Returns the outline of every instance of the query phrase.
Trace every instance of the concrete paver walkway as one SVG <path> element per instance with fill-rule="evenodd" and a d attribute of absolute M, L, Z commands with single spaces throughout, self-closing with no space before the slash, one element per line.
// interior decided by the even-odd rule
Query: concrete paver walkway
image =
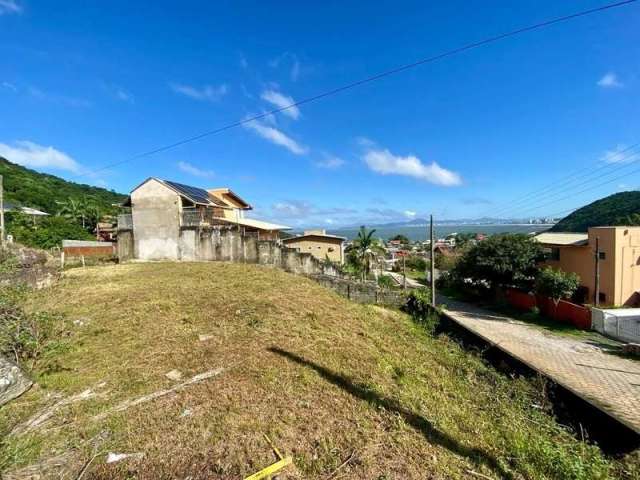
<path fill-rule="evenodd" d="M 596 343 L 545 332 L 535 327 L 520 321 L 494 313 L 476 306 L 443 297 L 440 302 L 446 306 L 445 313 L 453 321 L 548 377 L 640 434 L 640 361 L 630 360 L 606 353 Z"/>

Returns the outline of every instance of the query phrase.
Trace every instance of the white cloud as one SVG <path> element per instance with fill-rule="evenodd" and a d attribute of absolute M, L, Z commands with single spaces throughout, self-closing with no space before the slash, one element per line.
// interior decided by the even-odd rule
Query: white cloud
<path fill-rule="evenodd" d="M 257 121 L 254 121 L 244 124 L 244 127 L 252 130 L 261 137 L 277 145 L 279 145 L 287 149 L 291 152 L 297 155 L 302 155 L 307 153 L 308 151 L 307 147 L 301 145 L 281 131 L 271 126 L 266 125 Z"/>
<path fill-rule="evenodd" d="M 206 178 L 211 178 L 215 176 L 214 172 L 210 170 L 204 170 L 197 167 L 187 162 L 179 161 L 177 165 L 180 170 L 184 172 L 197 177 Z"/>
<path fill-rule="evenodd" d="M 17 92 L 17 87 L 13 84 L 9 82 L 5 81 L 3 81 L 0 85 L 3 88 L 9 90 L 13 92 Z"/>
<path fill-rule="evenodd" d="M 272 206 L 272 211 L 276 214 L 286 218 L 296 218 L 305 217 L 310 214 L 313 208 L 311 205 L 306 202 L 298 201 L 289 201 L 276 203 Z"/>
<path fill-rule="evenodd" d="M 329 218 L 324 220 L 326 221 L 325 222 L 330 225 L 331 225 L 335 223 L 333 219 Z"/>
<path fill-rule="evenodd" d="M 405 216 L 409 218 L 413 218 L 415 217 L 417 213 L 414 211 L 406 210 L 403 212 Z"/>
<path fill-rule="evenodd" d="M 603 77 L 598 80 L 597 85 L 604 88 L 620 88 L 624 86 L 619 80 L 616 74 L 612 72 L 607 72 Z"/>
<path fill-rule="evenodd" d="M 239 62 L 242 69 L 248 69 L 249 65 L 247 60 L 245 56 L 242 54 L 241 53 Z"/>
<path fill-rule="evenodd" d="M 80 98 L 72 97 L 46 92 L 36 87 L 31 86 L 27 90 L 28 94 L 32 97 L 38 100 L 72 107 L 85 108 L 91 107 L 93 105 L 90 101 Z"/>
<path fill-rule="evenodd" d="M 640 153 L 633 152 L 634 148 L 631 148 L 626 145 L 622 144 L 618 144 L 614 149 L 605 151 L 605 153 L 600 158 L 602 162 L 609 163 L 627 163 L 636 161 L 640 159 Z"/>
<path fill-rule="evenodd" d="M 181 94 L 196 100 L 215 102 L 219 100 L 228 93 L 228 87 L 225 83 L 218 86 L 206 85 L 201 88 L 194 87 L 189 85 L 171 83 L 170 85 L 174 92 Z"/>
<path fill-rule="evenodd" d="M 281 109 L 286 108 L 285 110 L 280 111 L 284 114 L 294 119 L 298 119 L 300 115 L 300 111 L 296 106 L 287 107 L 295 103 L 295 101 L 292 97 L 288 96 L 276 91 L 272 90 L 266 90 L 261 94 L 261 98 L 266 101 Z"/>
<path fill-rule="evenodd" d="M 320 168 L 331 169 L 337 169 L 346 164 L 344 160 L 338 157 L 326 154 L 324 157 L 324 159 L 316 162 L 315 165 Z"/>
<path fill-rule="evenodd" d="M 0 15 L 7 14 L 15 13 L 19 13 L 22 11 L 22 7 L 14 0 L 0 0 Z"/>
<path fill-rule="evenodd" d="M 435 162 L 428 165 L 423 164 L 421 160 L 417 157 L 412 155 L 404 157 L 394 155 L 387 149 L 370 149 L 364 154 L 363 159 L 372 171 L 385 175 L 400 175 L 412 177 L 427 181 L 434 184 L 445 186 L 453 186 L 460 185 L 462 181 L 459 175 L 454 172 L 441 167 Z"/>
<path fill-rule="evenodd" d="M 119 87 L 115 89 L 114 94 L 116 98 L 117 99 L 124 102 L 130 103 L 134 103 L 134 99 L 133 95 L 123 89 Z"/>
<path fill-rule="evenodd" d="M 10 161 L 31 168 L 49 168 L 70 171 L 76 173 L 80 172 L 80 165 L 72 158 L 66 154 L 50 146 L 42 146 L 30 141 L 16 141 L 14 147 L 0 142 L 0 155 Z"/>

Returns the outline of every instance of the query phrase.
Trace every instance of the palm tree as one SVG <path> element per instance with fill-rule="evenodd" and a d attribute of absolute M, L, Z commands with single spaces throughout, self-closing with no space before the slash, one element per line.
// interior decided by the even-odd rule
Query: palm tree
<path fill-rule="evenodd" d="M 366 226 L 361 226 L 357 238 L 353 241 L 359 261 L 362 267 L 363 281 L 368 277 L 370 270 L 372 260 L 376 259 L 378 256 L 384 253 L 384 249 L 378 240 L 372 237 L 376 230 L 374 229 L 367 231 Z"/>

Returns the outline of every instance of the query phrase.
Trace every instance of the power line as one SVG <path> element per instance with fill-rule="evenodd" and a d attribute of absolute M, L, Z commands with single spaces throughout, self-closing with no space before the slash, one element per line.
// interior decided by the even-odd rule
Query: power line
<path fill-rule="evenodd" d="M 557 202 L 573 197 L 582 193 L 596 189 L 620 179 L 627 177 L 636 173 L 640 173 L 640 169 L 637 169 L 619 176 L 591 187 L 582 190 L 578 192 L 575 192 L 571 194 L 551 202 L 533 207 L 533 211 Z M 527 211 L 532 209 L 528 209 Z"/>
<path fill-rule="evenodd" d="M 588 167 L 587 169 L 580 168 L 541 188 L 532 191 L 519 198 L 515 198 L 508 203 L 504 204 L 492 213 L 494 216 L 503 214 L 507 212 L 513 211 L 515 207 L 522 204 L 526 201 L 531 201 L 542 196 L 552 191 L 557 184 L 559 188 L 564 188 L 576 181 L 590 176 L 604 169 L 611 168 L 629 156 L 620 157 L 623 154 L 640 147 L 640 142 L 616 152 L 614 156 L 610 159 L 611 163 L 607 163 L 597 168 Z M 625 165 L 628 165 L 640 161 L 640 157 L 629 162 Z M 578 173 L 584 172 L 582 170 L 587 170 L 583 175 L 575 176 Z M 637 155 L 637 153 L 633 153 L 630 157 Z M 571 179 L 567 182 L 562 182 L 567 179 Z"/>
<path fill-rule="evenodd" d="M 365 78 L 321 93 L 264 113 L 246 118 L 169 144 L 141 153 L 120 161 L 107 165 L 95 170 L 76 175 L 78 177 L 94 174 L 104 170 L 175 148 L 182 145 L 241 126 L 260 119 L 325 98 L 386 77 L 429 63 L 435 62 L 482 46 L 500 41 L 504 39 L 581 17 L 634 3 L 638 0 L 624 0 L 613 3 L 563 16 L 520 28 L 461 46 L 447 51 L 387 70 Z"/>
<path fill-rule="evenodd" d="M 554 193 L 550 191 L 544 196 L 545 200 L 553 197 L 561 193 L 565 193 L 568 189 L 569 191 L 579 187 L 601 179 L 619 171 L 630 167 L 640 161 L 640 157 L 634 158 L 638 156 L 638 152 L 629 152 L 630 150 L 634 150 L 640 146 L 640 142 L 624 150 L 628 154 L 616 159 L 614 164 L 607 164 L 584 175 L 559 186 L 560 191 Z M 594 173 L 607 168 L 612 168 L 611 170 L 602 174 L 586 180 L 578 184 L 569 186 L 573 182 L 582 178 L 590 176 Z M 503 213 L 495 213 L 498 214 L 515 214 L 520 207 L 509 207 L 499 211 Z M 537 208 L 535 207 L 526 209 L 523 211 L 528 211 Z M 616 169 L 615 167 L 616 163 L 621 163 Z M 626 162 L 624 161 L 629 159 L 632 159 L 630 161 Z M 523 203 L 518 201 L 515 203 Z M 530 202 L 533 198 L 529 200 Z"/>

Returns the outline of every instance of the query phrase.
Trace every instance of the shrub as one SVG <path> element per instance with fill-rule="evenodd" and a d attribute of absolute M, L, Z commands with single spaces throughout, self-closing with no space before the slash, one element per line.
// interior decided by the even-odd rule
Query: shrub
<path fill-rule="evenodd" d="M 435 331 L 439 322 L 439 317 L 437 312 L 431 307 L 430 300 L 431 293 L 428 288 L 412 290 L 406 295 L 406 299 L 404 304 L 402 310 L 410 315 L 415 321 L 423 326 L 429 333 L 433 334 Z"/>
<path fill-rule="evenodd" d="M 415 255 L 411 255 L 406 258 L 405 263 L 406 268 L 413 270 L 422 271 L 426 271 L 427 265 L 428 265 L 427 261 L 423 258 L 419 256 Z"/>
<path fill-rule="evenodd" d="M 395 286 L 395 283 L 391 276 L 385 275 L 380 275 L 378 278 L 378 286 L 384 289 L 389 289 Z"/>
<path fill-rule="evenodd" d="M 61 246 L 62 240 L 66 239 L 87 240 L 95 240 L 95 237 L 89 233 L 79 225 L 65 218 L 57 216 L 46 217 L 40 220 L 35 224 L 23 215 L 15 215 L 12 219 L 8 226 L 8 232 L 11 233 L 16 241 L 27 246 L 44 249 L 48 249 Z"/>
<path fill-rule="evenodd" d="M 454 274 L 462 279 L 478 282 L 487 282 L 494 289 L 498 286 L 514 286 L 525 287 L 530 286 L 538 271 L 538 264 L 544 257 L 540 244 L 530 237 L 523 234 L 505 234 L 501 235 L 493 235 L 486 240 L 478 243 L 469 248 L 462 256 L 454 268 Z"/>
<path fill-rule="evenodd" d="M 568 298 L 572 297 L 579 287 L 580 280 L 577 274 L 554 269 L 550 267 L 546 267 L 537 275 L 535 286 L 535 290 L 538 294 L 552 298 L 556 304 L 562 299 Z"/>
<path fill-rule="evenodd" d="M 26 291 L 25 287 L 0 288 L 0 354 L 13 358 L 18 365 L 23 365 L 29 360 L 32 367 L 55 339 L 63 336 L 59 329 L 60 324 L 59 318 L 45 313 L 27 314 L 19 304 Z"/>

